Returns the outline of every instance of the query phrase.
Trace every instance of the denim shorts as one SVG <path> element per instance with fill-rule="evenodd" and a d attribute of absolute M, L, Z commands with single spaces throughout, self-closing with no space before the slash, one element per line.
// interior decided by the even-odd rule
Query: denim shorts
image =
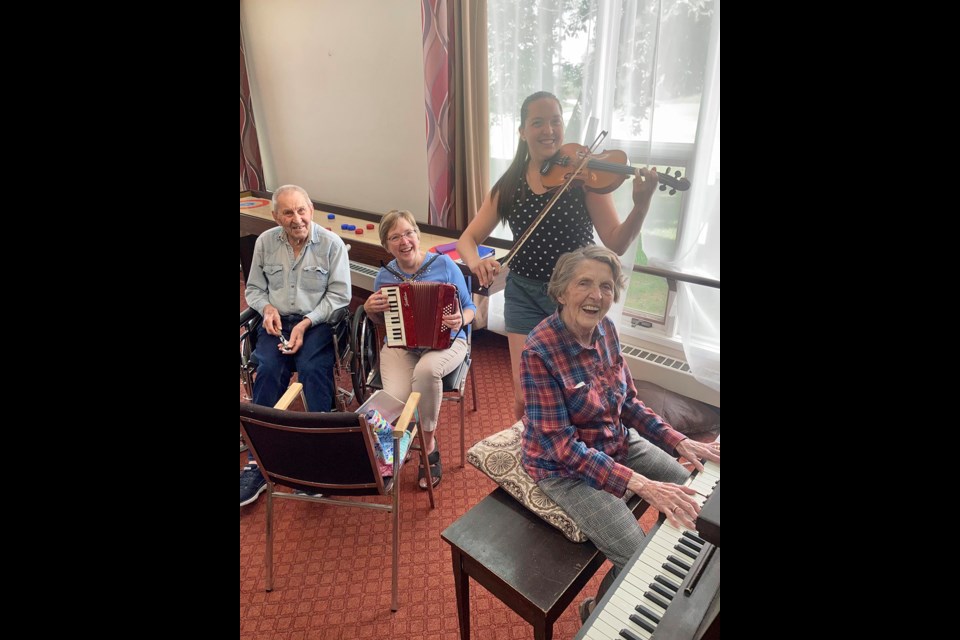
<path fill-rule="evenodd" d="M 505 328 L 508 333 L 528 334 L 544 319 L 556 310 L 557 305 L 546 293 L 548 283 L 516 275 L 512 272 L 507 275 L 504 297 L 504 308 Z"/>

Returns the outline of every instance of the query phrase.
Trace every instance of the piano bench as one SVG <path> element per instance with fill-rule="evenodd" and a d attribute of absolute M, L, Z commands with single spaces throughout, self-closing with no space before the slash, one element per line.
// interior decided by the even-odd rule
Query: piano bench
<path fill-rule="evenodd" d="M 551 640 L 553 624 L 604 562 L 605 556 L 590 542 L 574 543 L 527 509 L 501 488 L 497 488 L 443 531 L 441 536 L 451 547 L 461 640 L 469 640 L 469 581 L 471 577 L 533 626 L 535 640 Z M 638 518 L 649 505 L 635 495 L 628 504 Z"/>

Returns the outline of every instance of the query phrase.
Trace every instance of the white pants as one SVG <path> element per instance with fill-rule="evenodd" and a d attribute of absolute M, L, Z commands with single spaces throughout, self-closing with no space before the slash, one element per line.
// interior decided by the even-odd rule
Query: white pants
<path fill-rule="evenodd" d="M 422 351 L 383 347 L 380 353 L 380 371 L 385 392 L 404 402 L 412 391 L 421 393 L 419 409 L 423 431 L 433 432 L 437 426 L 442 396 L 442 378 L 458 367 L 466 356 L 468 347 L 464 339 L 456 339 L 449 349 Z"/>

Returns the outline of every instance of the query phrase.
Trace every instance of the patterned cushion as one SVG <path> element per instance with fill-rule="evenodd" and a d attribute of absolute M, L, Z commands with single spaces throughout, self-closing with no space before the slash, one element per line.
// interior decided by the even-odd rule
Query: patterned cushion
<path fill-rule="evenodd" d="M 521 447 L 522 422 L 518 421 L 516 424 L 479 442 L 469 449 L 467 453 L 468 461 L 497 483 L 528 509 L 562 532 L 564 536 L 574 542 L 585 542 L 587 539 L 575 522 L 554 502 L 544 494 L 525 470 L 522 464 Z"/>

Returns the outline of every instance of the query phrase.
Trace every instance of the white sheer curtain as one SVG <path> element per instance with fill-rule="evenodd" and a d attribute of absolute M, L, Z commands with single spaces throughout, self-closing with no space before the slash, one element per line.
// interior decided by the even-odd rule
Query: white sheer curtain
<path fill-rule="evenodd" d="M 717 13 L 711 30 L 710 51 L 702 96 L 695 154 L 691 172 L 691 186 L 674 260 L 651 259 L 651 265 L 720 281 L 720 29 L 719 6 L 717 1 Z M 685 355 L 697 380 L 716 390 L 720 391 L 720 289 L 678 282 L 678 293 L 672 313 L 676 315 Z"/>

